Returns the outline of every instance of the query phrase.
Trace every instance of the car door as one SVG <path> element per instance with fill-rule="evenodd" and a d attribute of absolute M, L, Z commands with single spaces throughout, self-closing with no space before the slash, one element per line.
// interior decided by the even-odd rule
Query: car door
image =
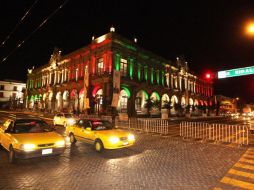
<path fill-rule="evenodd" d="M 9 149 L 9 145 L 11 144 L 12 135 L 10 134 L 13 132 L 14 122 L 12 121 L 8 121 L 10 122 L 6 123 L 5 128 L 3 128 L 3 133 L 1 133 L 1 144 L 4 148 L 8 150 Z"/>
<path fill-rule="evenodd" d="M 82 131 L 85 138 L 89 141 L 94 141 L 95 139 L 95 131 L 92 130 L 92 124 L 91 122 L 87 120 L 87 121 L 84 122 L 84 130 Z"/>
<path fill-rule="evenodd" d="M 75 137 L 79 140 L 83 141 L 84 139 L 84 135 L 83 134 L 84 128 L 83 124 L 84 120 L 80 119 L 82 120 L 79 120 L 75 126 L 73 128 L 73 132 Z"/>

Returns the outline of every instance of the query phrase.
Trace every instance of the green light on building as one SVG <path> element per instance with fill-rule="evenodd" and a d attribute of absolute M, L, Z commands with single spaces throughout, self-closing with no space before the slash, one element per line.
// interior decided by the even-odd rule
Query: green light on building
<path fill-rule="evenodd" d="M 127 85 L 121 84 L 121 88 L 124 89 L 124 90 L 127 94 L 128 98 L 132 97 L 131 96 L 131 94 L 129 88 L 128 89 Z"/>
<path fill-rule="evenodd" d="M 129 73 L 131 80 L 133 77 L 133 71 L 134 59 L 133 58 L 129 58 Z"/>
<path fill-rule="evenodd" d="M 156 76 L 157 84 L 160 84 L 160 74 L 158 69 L 156 72 Z"/>
<path fill-rule="evenodd" d="M 117 53 L 114 55 L 114 58 L 115 68 L 118 72 L 120 69 L 120 65 L 121 55 Z"/>
<path fill-rule="evenodd" d="M 140 81 L 141 73 L 141 66 L 142 65 L 138 64 L 138 74 L 137 72 L 138 76 L 138 80 Z"/>
<path fill-rule="evenodd" d="M 151 82 L 153 85 L 154 79 L 154 70 L 155 69 L 151 68 L 151 76 L 150 74 L 151 78 Z"/>
<path fill-rule="evenodd" d="M 144 76 L 146 81 L 148 81 L 148 70 L 147 66 L 144 66 Z"/>

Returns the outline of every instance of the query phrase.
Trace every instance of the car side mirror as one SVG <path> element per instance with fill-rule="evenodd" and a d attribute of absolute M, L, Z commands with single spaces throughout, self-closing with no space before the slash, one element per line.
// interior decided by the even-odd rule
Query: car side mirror
<path fill-rule="evenodd" d="M 87 127 L 86 130 L 91 131 L 91 127 Z"/>

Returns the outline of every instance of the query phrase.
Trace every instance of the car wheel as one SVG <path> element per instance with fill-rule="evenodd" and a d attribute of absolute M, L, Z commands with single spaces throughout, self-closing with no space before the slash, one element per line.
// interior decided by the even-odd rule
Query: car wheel
<path fill-rule="evenodd" d="M 69 134 L 71 144 L 75 144 L 76 143 L 76 139 L 73 134 L 74 133 L 70 133 L 70 136 Z"/>
<path fill-rule="evenodd" d="M 103 152 L 104 148 L 104 146 L 101 140 L 100 141 L 99 139 L 95 141 L 94 146 L 95 150 L 98 152 Z"/>
<path fill-rule="evenodd" d="M 10 146 L 9 151 L 9 163 L 15 163 L 16 159 L 16 155 L 14 150 L 12 146 Z"/>

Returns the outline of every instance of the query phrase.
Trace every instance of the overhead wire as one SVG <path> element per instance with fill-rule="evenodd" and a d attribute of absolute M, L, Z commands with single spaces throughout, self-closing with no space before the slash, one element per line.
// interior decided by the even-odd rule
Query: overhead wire
<path fill-rule="evenodd" d="M 62 9 L 69 0 L 66 0 L 54 11 L 45 19 L 44 20 L 38 27 L 23 40 L 5 57 L 2 59 L 1 63 L 5 62 L 12 54 L 26 42 L 29 38 L 43 26 L 48 20 L 52 17 L 61 9 Z"/>
<path fill-rule="evenodd" d="M 3 47 L 6 43 L 7 41 L 11 36 L 23 22 L 26 17 L 32 9 L 37 3 L 39 0 L 35 0 L 35 1 L 32 5 L 25 13 L 19 21 L 15 26 L 12 31 L 8 34 L 4 41 L 2 41 L 0 47 Z"/>

